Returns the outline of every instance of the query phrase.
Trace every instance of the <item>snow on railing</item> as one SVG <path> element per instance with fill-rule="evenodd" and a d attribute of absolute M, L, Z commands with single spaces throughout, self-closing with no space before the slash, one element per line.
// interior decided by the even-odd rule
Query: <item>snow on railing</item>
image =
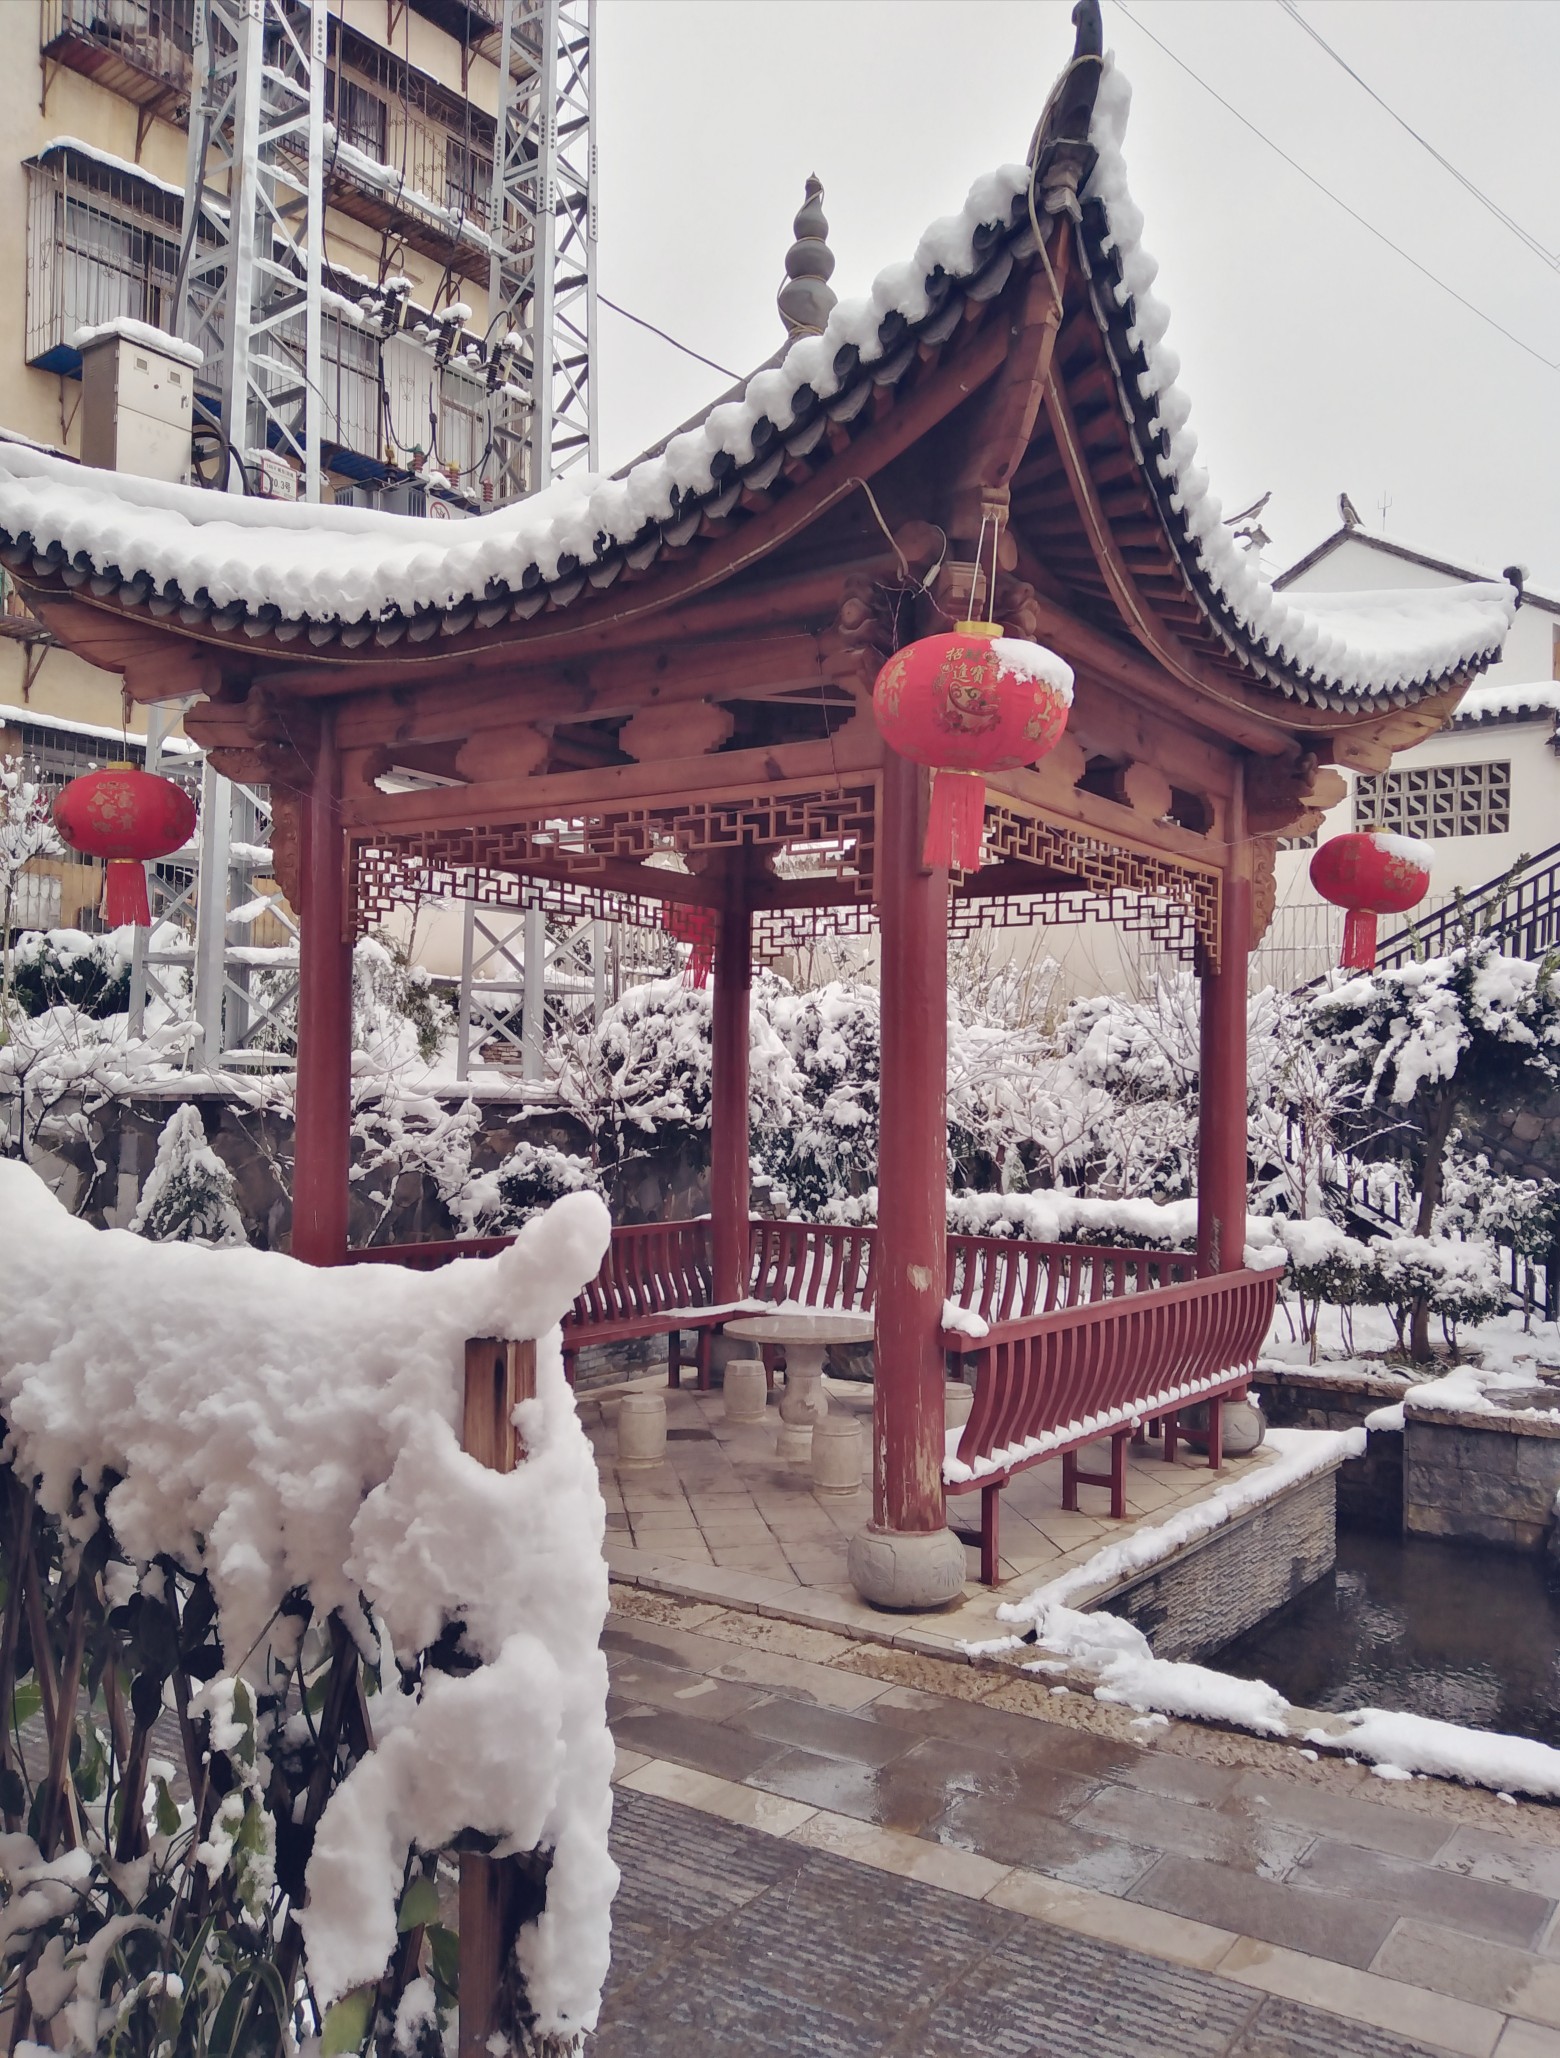
<path fill-rule="evenodd" d="M 161 2044 L 172 2008 L 194 2049 L 279 2048 L 324 2031 L 327 2048 L 358 2049 L 375 2025 L 409 2043 L 441 2032 L 466 1963 L 465 2012 L 483 2017 L 483 2048 L 572 2050 L 596 2019 L 616 1876 L 606 1847 L 613 1748 L 605 1724 L 603 1511 L 593 1461 L 563 1380 L 557 1323 L 607 1244 L 606 1210 L 588 1194 L 563 1199 L 493 1260 L 425 1275 L 398 1268 L 314 1270 L 278 1254 L 149 1242 L 72 1219 L 24 1164 L 0 1160 L 0 1415 L 10 1461 L 0 1472 L 6 1591 L 0 1622 L 0 1704 L 17 1719 L 0 1737 L 0 1958 L 13 2033 L 83 2055 L 128 2036 Z M 439 1852 L 462 1851 L 459 1918 L 440 1887 Z"/>

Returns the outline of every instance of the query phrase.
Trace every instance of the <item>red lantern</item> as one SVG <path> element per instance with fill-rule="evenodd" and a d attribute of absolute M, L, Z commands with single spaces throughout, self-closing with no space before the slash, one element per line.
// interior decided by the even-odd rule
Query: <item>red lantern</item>
<path fill-rule="evenodd" d="M 689 943 L 693 949 L 685 971 L 686 984 L 700 990 L 707 985 L 713 967 L 716 938 L 716 917 L 713 910 L 702 906 L 669 902 L 663 904 L 663 929 L 677 941 Z"/>
<path fill-rule="evenodd" d="M 1373 829 L 1338 836 L 1321 844 L 1310 861 L 1309 874 L 1313 886 L 1327 900 L 1348 910 L 1339 965 L 1348 970 L 1371 970 L 1375 965 L 1378 915 L 1407 913 L 1424 899 L 1429 887 L 1431 856 L 1426 844 Z"/>
<path fill-rule="evenodd" d="M 179 785 L 121 762 L 80 776 L 63 788 L 54 805 L 54 824 L 66 844 L 82 854 L 107 860 L 104 912 L 108 927 L 151 922 L 143 863 L 184 847 L 196 828 L 196 807 L 189 796 Z"/>
<path fill-rule="evenodd" d="M 934 770 L 923 860 L 929 866 L 972 872 L 980 866 L 984 815 L 984 773 L 1036 763 L 1054 748 L 1064 730 L 1072 698 L 1072 672 L 1065 662 L 1041 645 L 1005 636 L 997 623 L 964 621 L 951 632 L 923 638 L 898 651 L 880 670 L 874 688 L 874 711 L 883 738 L 902 755 Z"/>

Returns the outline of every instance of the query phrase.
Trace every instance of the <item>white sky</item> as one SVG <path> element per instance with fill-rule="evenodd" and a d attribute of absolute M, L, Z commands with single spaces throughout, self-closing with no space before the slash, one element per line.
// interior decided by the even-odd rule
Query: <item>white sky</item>
<path fill-rule="evenodd" d="M 1349 218 L 1163 55 L 1114 0 L 1106 0 L 1106 41 L 1136 89 L 1126 152 L 1202 449 L 1227 513 L 1271 488 L 1269 565 L 1287 564 L 1336 526 L 1339 490 L 1388 535 L 1481 567 L 1523 562 L 1534 584 L 1560 593 L 1560 375 L 1501 336 Z M 600 0 L 596 57 L 600 145 L 600 291 L 737 372 L 751 371 L 783 336 L 774 298 L 806 174 L 823 179 L 841 296 L 865 289 L 879 268 L 908 256 L 930 220 L 955 210 L 978 173 L 1024 156 L 1035 118 L 1072 45 L 1069 0 Z M 1469 196 L 1270 0 L 1131 0 L 1132 13 L 1261 130 L 1414 257 L 1547 358 L 1560 361 L 1560 5 L 1548 0 L 1299 0 L 1305 15 L 1385 99 L 1557 258 L 1549 265 Z M 604 467 L 616 467 L 714 398 L 727 382 L 603 307 L 597 370 Z"/>

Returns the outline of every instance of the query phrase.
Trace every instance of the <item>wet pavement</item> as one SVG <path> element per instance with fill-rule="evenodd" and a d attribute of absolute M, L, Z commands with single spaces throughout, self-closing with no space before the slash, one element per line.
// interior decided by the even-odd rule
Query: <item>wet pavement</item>
<path fill-rule="evenodd" d="M 1291 1747 L 1137 1720 L 1007 1673 L 918 1656 L 762 1617 L 618 1589 L 606 1635 L 628 1883 L 600 2055 L 694 2048 L 889 2054 L 1212 2053 L 1268 2058 L 1324 2052 L 1560 2058 L 1560 1812 L 1418 1782 L 1392 1787 L 1345 1763 L 1314 1764 Z"/>
<path fill-rule="evenodd" d="M 592 2058 L 688 2058 L 688 2053 L 745 2052 L 763 2058 L 1136 2058 L 1407 2058 L 1439 2058 L 1438 2049 L 1204 1972 L 1079 1936 L 1002 1907 L 899 1877 L 868 1875 L 852 1861 L 737 1826 L 648 1795 L 619 1794 L 613 1844 L 624 1876 L 614 1916 L 614 1962 Z"/>

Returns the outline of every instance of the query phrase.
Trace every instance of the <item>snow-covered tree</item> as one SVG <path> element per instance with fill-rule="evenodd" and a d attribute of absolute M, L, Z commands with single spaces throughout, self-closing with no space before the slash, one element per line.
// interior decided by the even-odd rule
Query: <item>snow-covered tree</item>
<path fill-rule="evenodd" d="M 53 826 L 50 798 L 33 771 L 29 771 L 19 756 L 0 756 L 0 937 L 3 941 L 3 967 L 0 971 L 0 1043 L 9 1039 L 13 975 L 13 920 L 19 881 L 26 866 L 38 857 L 62 855 L 64 848 Z"/>
<path fill-rule="evenodd" d="M 155 1162 L 128 1228 L 150 1240 L 191 1242 L 211 1246 L 243 1245 L 247 1243 L 232 1172 L 208 1144 L 199 1109 L 192 1101 L 179 1105 L 162 1129 Z"/>
<path fill-rule="evenodd" d="M 1315 998 L 1311 1013 L 1311 1032 L 1340 1056 L 1339 1076 L 1358 1096 L 1361 1110 L 1392 1125 L 1385 1133 L 1388 1148 L 1405 1168 L 1419 1196 L 1415 1236 L 1432 1238 L 1445 1192 L 1448 1150 L 1460 1104 L 1489 1103 L 1560 1076 L 1560 994 L 1556 990 L 1556 965 L 1503 957 L 1489 935 L 1471 935 L 1445 956 L 1361 975 Z M 1429 1357 L 1430 1294 L 1416 1296 L 1409 1328 L 1411 1354 L 1417 1359 Z"/>

